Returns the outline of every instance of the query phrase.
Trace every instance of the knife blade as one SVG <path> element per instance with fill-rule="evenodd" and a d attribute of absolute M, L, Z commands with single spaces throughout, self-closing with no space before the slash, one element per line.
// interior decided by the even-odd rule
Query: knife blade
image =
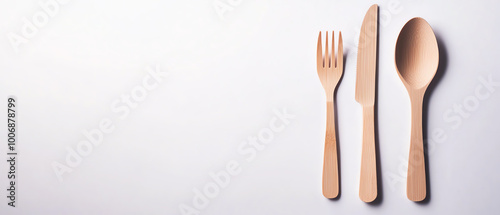
<path fill-rule="evenodd" d="M 362 201 L 367 202 L 371 202 L 375 200 L 377 196 L 377 175 L 376 160 L 375 137 L 374 109 L 375 99 L 376 74 L 378 19 L 378 5 L 375 4 L 370 7 L 365 16 L 362 24 L 358 46 L 356 85 L 355 100 L 363 106 L 363 133 L 362 152 L 360 178 L 359 196 Z"/>
<path fill-rule="evenodd" d="M 356 85 L 355 99 L 359 103 L 364 106 L 374 105 L 375 97 L 375 85 L 377 46 L 377 37 L 378 5 L 375 4 L 370 7 L 365 16 L 363 22 L 360 33 L 358 48 L 357 64 Z"/>

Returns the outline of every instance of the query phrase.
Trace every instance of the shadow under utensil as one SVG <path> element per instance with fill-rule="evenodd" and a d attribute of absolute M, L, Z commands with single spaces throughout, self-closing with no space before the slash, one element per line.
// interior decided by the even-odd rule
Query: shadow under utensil
<path fill-rule="evenodd" d="M 378 67 L 379 63 L 379 55 L 377 52 L 376 59 L 376 64 L 375 87 L 375 91 L 374 114 L 374 129 L 375 151 L 376 158 L 377 188 L 377 195 L 376 199 L 367 205 L 374 206 L 380 206 L 383 200 L 383 191 L 382 174 L 381 163 L 380 156 L 381 158 L 379 143 L 378 112 L 378 92 L 379 71 Z M 379 50 L 379 43 L 380 33 L 379 28 L 380 24 L 378 21 L 377 28 L 377 50 Z"/>
<path fill-rule="evenodd" d="M 434 77 L 432 81 L 429 85 L 426 91 L 424 98 L 422 113 L 422 128 L 424 144 L 424 156 L 426 175 L 426 198 L 422 201 L 415 203 L 424 205 L 429 203 L 431 198 L 431 183 L 429 171 L 428 148 L 428 142 L 431 140 L 428 137 L 428 124 L 429 102 L 433 92 L 437 85 L 442 79 L 444 76 L 448 62 L 448 55 L 447 50 L 444 43 L 439 34 L 436 34 L 437 44 L 438 42 L 439 56 L 439 63 L 438 68 Z"/>
<path fill-rule="evenodd" d="M 336 97 L 337 92 L 338 88 L 342 81 L 344 75 L 342 75 L 339 80 L 339 82 L 336 87 L 334 95 L 334 113 L 336 117 L 335 118 L 334 122 L 336 131 L 335 130 L 336 140 L 337 154 L 338 174 L 339 192 L 336 198 L 329 198 L 329 200 L 336 201 L 340 199 L 342 189 L 341 188 L 342 181 L 341 180 L 341 157 L 339 139 L 338 115 Z M 345 68 L 346 63 L 347 51 L 344 50 L 343 61 L 343 65 L 344 65 L 343 69 L 342 74 L 344 74 Z"/>

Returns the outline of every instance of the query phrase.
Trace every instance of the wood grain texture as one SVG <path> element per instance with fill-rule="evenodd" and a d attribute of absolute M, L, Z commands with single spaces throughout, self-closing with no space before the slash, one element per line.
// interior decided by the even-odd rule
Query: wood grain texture
<path fill-rule="evenodd" d="M 357 70 L 356 79 L 356 87 L 355 98 L 363 107 L 363 133 L 362 152 L 360 176 L 359 196 L 362 201 L 367 202 L 371 202 L 375 200 L 377 196 L 377 176 L 376 161 L 375 138 L 374 109 L 375 101 L 377 45 L 378 17 L 378 5 L 375 4 L 370 7 L 365 16 L 362 24 L 358 46 Z"/>
<path fill-rule="evenodd" d="M 336 129 L 335 124 L 334 99 L 335 90 L 343 73 L 343 44 L 341 31 L 339 34 L 339 44 L 337 58 L 335 58 L 335 47 L 334 38 L 332 35 L 332 40 L 331 55 L 329 55 L 328 36 L 328 31 L 326 35 L 325 55 L 322 54 L 321 31 L 318 36 L 317 55 L 317 65 L 318 75 L 326 94 L 327 100 L 327 117 L 326 126 L 325 145 L 324 158 L 322 186 L 323 194 L 326 198 L 337 198 L 339 191 L 338 162 L 337 151 Z"/>
<path fill-rule="evenodd" d="M 378 5 L 372 5 L 367 12 L 364 18 L 360 33 L 358 46 L 357 65 L 355 100 L 364 106 L 373 106 L 375 101 L 375 82 L 376 70 L 377 48 L 377 35 Z"/>
<path fill-rule="evenodd" d="M 361 166 L 360 177 L 360 188 L 359 196 L 362 201 L 367 202 L 371 202 L 375 200 L 377 196 L 377 179 L 376 158 L 374 126 L 374 106 L 364 106 L 363 109 L 363 137 Z"/>
<path fill-rule="evenodd" d="M 412 91 L 410 96 L 411 100 L 411 134 L 409 156 L 409 160 L 407 176 L 407 196 L 409 200 L 416 201 L 421 201 L 425 199 L 426 195 L 426 180 L 424 152 L 423 144 L 422 121 L 422 112 L 424 92 L 418 91 Z"/>
<path fill-rule="evenodd" d="M 422 125 L 422 112 L 425 93 L 437 70 L 439 62 L 439 52 L 436 38 L 429 24 L 424 19 L 416 17 L 407 22 L 401 31 L 396 44 L 395 56 L 396 66 L 399 75 L 408 92 L 411 102 L 411 132 L 407 181 L 407 198 L 413 201 L 422 201 L 427 197 L 426 179 Z"/>
<path fill-rule="evenodd" d="M 334 105 L 333 101 L 327 101 L 327 120 L 326 129 L 325 142 L 324 157 L 322 186 L 323 194 L 326 198 L 337 198 L 339 191 L 339 182 L 338 169 L 337 146 L 335 126 L 335 120 Z"/>

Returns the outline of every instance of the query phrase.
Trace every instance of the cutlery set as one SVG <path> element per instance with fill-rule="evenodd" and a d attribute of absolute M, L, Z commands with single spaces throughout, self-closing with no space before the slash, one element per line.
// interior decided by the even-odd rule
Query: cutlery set
<path fill-rule="evenodd" d="M 396 43 L 395 52 L 395 63 L 398 74 L 408 92 L 411 102 L 411 133 L 409 159 L 407 177 L 407 198 L 413 201 L 423 201 L 426 197 L 426 183 L 424 153 L 422 129 L 422 112 L 424 95 L 437 70 L 439 59 L 438 45 L 432 29 L 428 23 L 422 18 L 413 18 L 405 24 L 400 33 Z M 370 7 L 364 18 L 361 29 L 358 46 L 357 67 L 355 93 L 355 99 L 363 107 L 363 132 L 360 176 L 359 197 L 363 202 L 373 202 L 377 197 L 377 168 L 375 138 L 375 112 L 377 57 L 378 15 L 378 4 Z M 332 31 L 331 56 L 328 50 L 328 32 L 325 33 L 326 41 L 323 55 L 321 31 L 318 38 L 317 55 L 317 65 L 318 75 L 327 97 L 327 116 L 323 172 L 323 195 L 327 198 L 337 198 L 339 191 L 339 180 L 334 105 L 334 94 L 343 72 L 343 54 L 342 35 L 339 31 L 339 40 L 337 58 L 335 54 L 334 35 Z"/>

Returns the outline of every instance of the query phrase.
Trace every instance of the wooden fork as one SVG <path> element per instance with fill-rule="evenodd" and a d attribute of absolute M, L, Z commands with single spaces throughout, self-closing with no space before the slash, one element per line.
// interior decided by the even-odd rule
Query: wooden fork
<path fill-rule="evenodd" d="M 317 69 L 319 78 L 325 90 L 327 98 L 327 117 L 325 141 L 324 162 L 322 185 L 323 195 L 327 198 L 337 198 L 339 191 L 338 164 L 335 122 L 334 101 L 334 93 L 343 73 L 343 45 L 341 32 L 339 32 L 339 44 L 337 58 L 335 58 L 334 32 L 332 32 L 332 39 L 331 56 L 329 55 L 328 38 L 328 32 L 326 32 L 326 36 L 325 55 L 323 56 L 322 52 L 321 31 L 318 38 L 317 53 Z"/>

